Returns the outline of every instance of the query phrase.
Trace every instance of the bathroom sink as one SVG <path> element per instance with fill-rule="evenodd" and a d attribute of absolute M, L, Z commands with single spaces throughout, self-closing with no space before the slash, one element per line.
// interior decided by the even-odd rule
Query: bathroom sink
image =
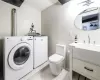
<path fill-rule="evenodd" d="M 73 47 L 73 58 L 75 58 L 89 62 L 96 65 L 100 66 L 100 46 L 98 45 L 89 44 L 79 43 L 73 43 L 69 45 Z"/>
<path fill-rule="evenodd" d="M 69 44 L 69 45 L 74 47 L 77 48 L 89 50 L 94 51 L 100 52 L 100 45 L 90 44 L 78 43 L 73 43 Z"/>

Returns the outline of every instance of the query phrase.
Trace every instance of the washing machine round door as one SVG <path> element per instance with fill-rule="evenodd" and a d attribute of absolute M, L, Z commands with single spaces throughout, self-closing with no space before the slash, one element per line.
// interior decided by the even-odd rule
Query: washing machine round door
<path fill-rule="evenodd" d="M 24 67 L 28 61 L 32 53 L 31 50 L 31 46 L 29 44 L 25 43 L 21 43 L 19 44 L 14 47 L 13 48 L 10 52 L 8 58 L 8 62 L 10 67 L 15 70 L 18 70 Z"/>

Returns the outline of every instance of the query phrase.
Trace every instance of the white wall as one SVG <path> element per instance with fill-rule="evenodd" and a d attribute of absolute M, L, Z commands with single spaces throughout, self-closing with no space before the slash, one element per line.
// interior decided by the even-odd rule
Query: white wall
<path fill-rule="evenodd" d="M 37 9 L 42 11 L 43 10 L 47 8 L 57 2 L 59 0 L 26 0 L 27 3 L 31 6 L 37 8 Z"/>
<path fill-rule="evenodd" d="M 70 25 L 72 22 L 69 17 L 68 14 L 68 9 L 67 11 L 69 4 L 66 5 L 66 7 L 62 6 L 60 3 L 56 3 L 56 4 L 43 11 L 42 12 L 42 34 L 50 36 L 49 37 L 49 55 L 53 54 L 55 51 L 55 46 L 56 48 L 55 44 L 57 43 L 62 44 L 67 44 L 71 42 L 71 37 L 69 35 L 69 30 L 70 30 L 72 25 Z"/>
<path fill-rule="evenodd" d="M 65 44 L 68 46 L 68 44 L 74 41 L 75 34 L 76 35 L 78 35 L 78 40 L 79 42 L 83 42 L 85 40 L 88 44 L 88 35 L 90 36 L 91 40 L 91 44 L 94 42 L 92 41 L 96 41 L 96 44 L 100 44 L 100 38 L 98 37 L 100 33 L 100 30 L 92 31 L 83 31 L 76 28 L 74 24 L 74 21 L 77 15 L 84 10 L 91 7 L 96 7 L 100 6 L 100 1 L 98 0 L 91 0 L 96 2 L 94 3 L 89 6 L 84 6 L 84 8 L 81 4 L 80 6 L 79 3 L 85 0 L 73 0 L 63 5 L 61 5 L 58 3 L 57 3 L 54 5 L 43 11 L 42 12 L 42 34 L 48 35 L 49 37 L 49 55 L 50 55 L 55 52 L 55 45 L 56 43 Z"/>
<path fill-rule="evenodd" d="M 29 27 L 30 29 L 32 22 L 34 24 L 35 30 L 39 33 L 41 33 L 41 11 L 40 11 L 35 8 L 28 5 L 26 4 L 28 3 L 24 3 L 18 10 L 18 14 L 17 12 L 18 16 L 17 14 L 18 20 L 16 21 L 18 21 L 17 25 L 18 23 L 17 27 L 18 25 L 18 35 L 24 35 L 28 33 L 29 31 Z"/>
<path fill-rule="evenodd" d="M 88 35 L 90 36 L 90 39 L 91 39 L 90 44 L 93 44 L 95 40 L 96 44 L 100 44 L 100 38 L 98 36 L 100 34 L 100 29 L 99 30 L 94 30 L 94 31 L 83 31 L 76 28 L 75 25 L 73 25 L 74 24 L 74 21 L 77 15 L 84 10 L 92 7 L 100 7 L 100 1 L 99 0 L 92 0 L 94 3 L 89 6 L 82 6 L 82 5 L 78 5 L 78 3 L 82 2 L 82 1 L 84 1 L 84 0 L 81 0 L 81 1 L 80 0 L 74 0 L 70 2 L 69 8 L 67 9 L 68 10 L 68 16 L 69 16 L 69 18 L 71 19 L 72 22 L 73 22 L 73 24 L 72 24 L 73 26 L 72 27 L 73 28 L 73 36 L 75 36 L 76 33 L 78 35 L 78 40 L 79 42 L 84 42 L 84 39 L 86 43 L 88 43 Z M 70 22 L 69 23 L 70 23 Z M 71 24 L 70 25 L 71 25 Z"/>
<path fill-rule="evenodd" d="M 35 25 L 35 30 L 36 28 L 37 32 L 41 33 L 41 11 L 38 10 L 33 7 L 29 6 L 26 2 L 26 1 L 23 3 L 21 7 L 16 7 L 7 3 L 6 3 L 2 1 L 0 1 L 0 36 L 10 36 L 11 34 L 11 10 L 12 8 L 16 8 L 17 10 L 17 24 L 18 30 L 17 31 L 19 32 L 17 32 L 19 36 L 22 35 L 26 35 L 28 33 L 32 23 Z"/>

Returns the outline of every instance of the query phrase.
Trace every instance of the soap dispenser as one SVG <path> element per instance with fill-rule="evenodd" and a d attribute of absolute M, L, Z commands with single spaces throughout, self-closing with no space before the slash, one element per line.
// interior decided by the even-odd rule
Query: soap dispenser
<path fill-rule="evenodd" d="M 75 43 L 77 43 L 77 39 L 78 39 L 76 34 L 75 37 Z"/>

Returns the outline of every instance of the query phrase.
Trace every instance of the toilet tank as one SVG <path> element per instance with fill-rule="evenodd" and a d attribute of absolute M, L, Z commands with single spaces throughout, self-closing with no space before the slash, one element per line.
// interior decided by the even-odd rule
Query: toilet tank
<path fill-rule="evenodd" d="M 58 54 L 65 57 L 66 53 L 66 45 L 56 44 L 56 54 Z"/>

